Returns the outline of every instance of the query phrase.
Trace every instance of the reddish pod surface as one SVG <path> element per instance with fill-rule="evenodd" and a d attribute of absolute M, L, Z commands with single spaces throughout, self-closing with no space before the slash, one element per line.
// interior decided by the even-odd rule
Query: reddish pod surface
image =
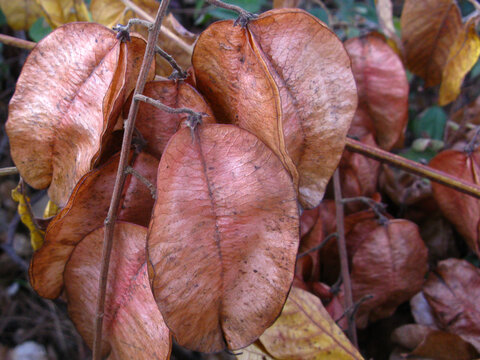
<path fill-rule="evenodd" d="M 147 229 L 141 226 L 129 223 L 116 222 L 114 232 L 114 238 L 107 283 L 102 338 L 102 352 L 104 357 L 110 350 L 112 358 L 145 360 L 156 359 L 169 359 L 171 342 L 170 333 L 155 302 L 150 288 L 147 270 L 145 246 Z M 94 335 L 94 321 L 95 316 L 102 257 L 102 246 L 104 238 L 104 228 L 102 227 L 89 233 L 75 248 L 65 268 L 66 295 L 69 315 L 87 344 L 92 347 Z"/>
<path fill-rule="evenodd" d="M 318 205 L 322 198 L 327 184 L 340 159 L 345 143 L 345 137 L 357 105 L 357 93 L 348 56 L 340 40 L 319 20 L 300 9 L 277 9 L 261 14 L 257 19 L 250 21 L 246 28 L 234 27 L 232 21 L 216 22 L 203 32 L 196 43 L 192 59 L 198 88 L 204 94 L 211 105 L 217 118 L 237 125 L 254 133 L 275 152 L 290 173 L 295 184 L 299 186 L 299 200 L 305 208 L 312 208 Z"/>
<path fill-rule="evenodd" d="M 49 225 L 46 231 L 44 245 L 33 255 L 29 270 L 30 282 L 33 288 L 40 296 L 48 298 L 55 298 L 60 295 L 64 284 L 63 273 L 66 262 L 77 244 L 91 231 L 102 226 L 108 212 L 118 166 L 119 156 L 117 155 L 103 166 L 87 174 L 79 181 L 68 203 Z M 149 222 L 154 200 L 149 190 L 140 180 L 128 174 L 123 194 L 119 219 L 147 226 Z M 154 184 L 158 164 L 158 160 L 147 154 L 139 154 L 132 165 L 135 170 Z"/>
<path fill-rule="evenodd" d="M 182 129 L 173 136 L 166 148 L 159 165 L 157 183 L 157 199 L 149 229 L 147 248 L 152 269 L 152 286 L 155 298 L 166 322 L 179 344 L 203 352 L 219 351 L 225 348 L 238 349 L 251 344 L 279 315 L 292 283 L 299 240 L 299 218 L 295 192 L 289 175 L 273 152 L 251 133 L 232 125 L 211 124 L 198 126 L 193 137 L 189 129 Z"/>

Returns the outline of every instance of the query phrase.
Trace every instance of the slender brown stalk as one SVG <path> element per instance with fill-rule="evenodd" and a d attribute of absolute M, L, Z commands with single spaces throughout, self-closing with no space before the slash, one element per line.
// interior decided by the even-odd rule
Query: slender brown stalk
<path fill-rule="evenodd" d="M 37 43 L 26 40 L 18 38 L 3 34 L 0 34 L 0 43 L 7 45 L 16 47 L 28 50 L 32 50 L 35 46 L 36 44 Z"/>
<path fill-rule="evenodd" d="M 345 304 L 344 304 L 348 317 L 348 325 L 347 334 L 354 346 L 358 348 L 358 343 L 356 331 L 355 318 L 352 313 L 353 308 L 353 301 L 351 281 L 350 277 L 344 227 L 344 208 L 342 198 L 339 171 L 338 167 L 334 173 L 333 177 L 334 187 L 334 192 L 336 211 L 337 233 L 338 234 L 337 241 L 340 258 L 341 268 L 341 274 L 344 286 L 344 296 Z"/>
<path fill-rule="evenodd" d="M 18 169 L 15 167 L 7 167 L 3 168 L 0 168 L 0 177 L 4 176 L 15 175 L 19 173 Z"/>
<path fill-rule="evenodd" d="M 162 25 L 161 30 L 161 34 L 165 36 L 176 43 L 178 47 L 179 47 L 191 55 L 193 51 L 193 46 L 187 43 L 168 28 Z M 154 22 L 154 18 L 139 6 L 130 0 L 119 0 L 127 7 L 134 11 L 140 17 L 144 19 L 153 23 Z"/>
<path fill-rule="evenodd" d="M 474 197 L 480 198 L 480 186 L 470 183 L 442 171 L 437 170 L 419 163 L 388 152 L 376 147 L 368 145 L 350 138 L 347 138 L 346 145 L 347 150 L 358 153 L 379 161 L 384 162 L 409 172 L 426 178 Z"/>
<path fill-rule="evenodd" d="M 130 108 L 125 127 L 121 153 L 113 193 L 107 217 L 105 220 L 105 230 L 98 292 L 94 328 L 93 355 L 93 360 L 101 360 L 102 336 L 104 309 L 108 274 L 111 251 L 113 243 L 114 226 L 116 221 L 122 191 L 127 173 L 125 171 L 127 166 L 128 156 L 134 130 L 134 126 L 139 106 L 139 101 L 134 99 Z M 155 53 L 156 42 L 160 33 L 161 24 L 168 8 L 170 0 L 162 0 L 157 13 L 153 27 L 149 33 L 146 50 L 134 93 L 136 95 L 143 92 L 148 75 Z"/>

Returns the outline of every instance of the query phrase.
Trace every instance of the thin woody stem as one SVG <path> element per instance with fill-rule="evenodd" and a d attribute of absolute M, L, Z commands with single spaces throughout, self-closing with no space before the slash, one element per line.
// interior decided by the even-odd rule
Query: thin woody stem
<path fill-rule="evenodd" d="M 342 203 L 344 204 L 354 202 L 361 202 L 365 204 L 371 208 L 377 217 L 378 219 L 381 224 L 385 224 L 388 222 L 388 218 L 381 212 L 385 211 L 385 205 L 377 202 L 372 199 L 367 197 L 360 196 L 358 197 L 346 198 L 342 199 Z"/>
<path fill-rule="evenodd" d="M 461 192 L 480 199 L 480 186 L 478 186 L 441 171 L 432 168 L 383 150 L 373 146 L 368 145 L 350 138 L 346 138 L 346 149 L 350 151 L 358 153 L 379 161 L 384 162 L 409 172 L 431 180 Z"/>
<path fill-rule="evenodd" d="M 156 199 L 156 188 L 151 182 L 132 167 L 131 166 L 127 166 L 125 170 L 126 173 L 132 175 L 145 185 L 150 191 L 153 199 Z"/>
<path fill-rule="evenodd" d="M 3 168 L 0 168 L 0 177 L 4 176 L 15 175 L 19 173 L 18 169 L 15 167 L 7 167 Z"/>
<path fill-rule="evenodd" d="M 173 57 L 158 46 L 157 45 L 155 50 L 157 54 L 158 54 L 166 60 L 174 70 L 174 72 L 171 76 L 173 75 L 176 79 L 178 75 L 178 78 L 185 79 L 188 75 L 176 62 Z"/>
<path fill-rule="evenodd" d="M 161 26 L 161 34 L 165 36 L 176 43 L 176 45 L 186 52 L 191 55 L 193 51 L 193 46 L 187 43 L 181 38 L 171 31 L 171 30 L 164 26 Z M 133 2 L 129 0 L 120 0 L 126 7 L 132 10 L 140 17 L 152 23 L 154 22 L 154 18 L 144 10 Z"/>
<path fill-rule="evenodd" d="M 339 170 L 338 167 L 334 173 L 333 179 L 334 187 L 334 192 L 336 211 L 337 230 L 338 236 L 337 241 L 340 259 L 341 271 L 341 277 L 343 281 L 345 293 L 344 295 L 345 304 L 344 304 L 348 317 L 348 326 L 347 333 L 354 346 L 358 348 L 358 344 L 355 321 L 354 315 L 352 315 L 351 308 L 353 311 L 353 301 L 351 281 L 349 272 L 348 257 L 346 245 L 344 225 L 344 208 L 342 199 Z"/>
<path fill-rule="evenodd" d="M 147 103 L 157 108 L 166 112 L 171 113 L 177 114 L 184 113 L 194 116 L 198 116 L 200 117 L 205 115 L 205 114 L 193 111 L 192 109 L 186 108 L 173 108 L 166 105 L 159 101 L 141 94 L 136 94 L 134 97 L 135 100 Z"/>
<path fill-rule="evenodd" d="M 318 245 L 304 252 L 297 255 L 297 259 L 299 259 L 309 254 L 318 250 L 321 250 L 330 240 L 334 238 L 338 238 L 338 233 L 331 233 Z"/>
<path fill-rule="evenodd" d="M 113 243 L 114 226 L 116 221 L 123 187 L 125 182 L 126 174 L 125 170 L 127 166 L 129 151 L 135 126 L 135 120 L 138 112 L 139 102 L 134 98 L 131 105 L 125 127 L 121 153 L 112 197 L 108 213 L 105 220 L 104 239 L 102 254 L 102 260 L 97 298 L 96 310 L 94 326 L 93 360 L 101 360 L 102 340 L 103 321 L 108 274 L 111 251 Z M 152 30 L 149 32 L 146 50 L 134 93 L 139 95 L 143 92 L 148 75 L 155 53 L 155 48 L 158 37 L 160 33 L 161 25 L 166 13 L 170 0 L 162 0 L 158 10 Z"/>
<path fill-rule="evenodd" d="M 36 43 L 34 42 L 18 38 L 3 34 L 0 34 L 0 43 L 11 46 L 28 50 L 32 50 L 35 47 Z"/>
<path fill-rule="evenodd" d="M 257 15 L 248 12 L 239 6 L 231 4 L 229 4 L 219 0 L 205 0 L 211 5 L 236 12 L 239 16 L 235 22 L 234 23 L 235 26 L 238 25 L 245 27 L 248 23 L 251 20 L 257 18 Z"/>

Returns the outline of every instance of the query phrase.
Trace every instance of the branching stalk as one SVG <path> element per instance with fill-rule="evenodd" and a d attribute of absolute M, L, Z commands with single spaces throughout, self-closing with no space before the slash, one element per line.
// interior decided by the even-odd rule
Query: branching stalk
<path fill-rule="evenodd" d="M 338 233 L 331 233 L 318 245 L 304 252 L 297 255 L 297 259 L 299 259 L 309 254 L 318 250 L 321 250 L 330 240 L 334 238 L 338 238 Z"/>
<path fill-rule="evenodd" d="M 358 348 L 358 343 L 356 331 L 355 319 L 353 315 L 353 302 L 352 289 L 348 261 L 348 257 L 346 245 L 344 225 L 344 208 L 342 200 L 341 187 L 338 167 L 334 173 L 333 179 L 334 185 L 334 192 L 336 211 L 337 232 L 338 236 L 337 241 L 340 258 L 341 268 L 341 275 L 343 282 L 345 291 L 344 298 L 345 302 L 344 306 L 348 316 L 348 325 L 347 334 L 354 346 Z"/>
<path fill-rule="evenodd" d="M 140 173 L 130 166 L 127 166 L 125 170 L 126 173 L 132 175 L 145 185 L 150 191 L 153 199 L 156 199 L 156 187 L 146 178 L 140 174 Z"/>
<path fill-rule="evenodd" d="M 138 112 L 139 104 L 138 100 L 134 97 L 129 112 L 125 128 L 118 169 L 111 201 L 107 217 L 105 220 L 105 230 L 98 292 L 94 327 L 93 360 L 101 360 L 102 336 L 106 290 L 110 258 L 113 241 L 114 227 L 117 217 L 123 187 L 125 182 L 126 174 L 125 170 L 128 162 L 128 155 L 134 130 L 135 120 Z M 155 47 L 160 31 L 161 25 L 170 1 L 168 0 L 162 0 L 156 16 L 153 28 L 149 33 L 146 49 L 142 65 L 134 93 L 135 95 L 143 92 L 148 75 L 155 53 Z"/>
<path fill-rule="evenodd" d="M 177 63 L 171 55 L 166 52 L 158 46 L 157 45 L 155 51 L 168 62 L 173 69 L 174 71 L 170 77 L 168 78 L 177 80 L 178 79 L 184 79 L 188 76 L 187 72 L 182 69 Z"/>
<path fill-rule="evenodd" d="M 234 23 L 234 26 L 239 25 L 243 27 L 247 25 L 249 21 L 254 19 L 258 17 L 256 14 L 251 14 L 253 13 L 248 12 L 239 6 L 231 4 L 229 4 L 219 0 L 205 0 L 211 5 L 236 12 L 239 16 L 238 17 Z"/>
<path fill-rule="evenodd" d="M 165 26 L 161 26 L 161 34 L 165 36 L 176 43 L 181 49 L 185 51 L 190 55 L 192 54 L 193 50 L 193 46 L 187 43 L 182 39 Z M 154 18 L 144 10 L 133 2 L 129 0 L 120 0 L 126 7 L 132 10 L 140 17 L 152 23 L 154 22 Z"/>
<path fill-rule="evenodd" d="M 346 138 L 346 149 L 353 152 L 359 153 L 375 160 L 387 163 L 413 174 L 426 178 L 461 192 L 480 199 L 480 186 L 478 186 L 441 171 L 432 168 L 413 161 L 391 153 L 376 147 L 368 145 L 350 138 Z"/>

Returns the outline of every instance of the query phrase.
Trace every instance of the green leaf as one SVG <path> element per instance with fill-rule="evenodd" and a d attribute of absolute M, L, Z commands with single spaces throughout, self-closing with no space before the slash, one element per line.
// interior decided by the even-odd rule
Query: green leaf
<path fill-rule="evenodd" d="M 45 18 L 41 17 L 30 27 L 29 31 L 29 35 L 32 40 L 36 42 L 38 42 L 48 35 L 52 30 L 52 29 L 45 19 Z"/>
<path fill-rule="evenodd" d="M 7 23 L 5 15 L 3 12 L 3 11 L 0 10 L 0 26 L 6 25 Z"/>
<path fill-rule="evenodd" d="M 330 25 L 328 21 L 328 15 L 324 9 L 320 8 L 313 8 L 307 11 L 328 25 Z"/>
<path fill-rule="evenodd" d="M 415 118 L 411 124 L 411 130 L 413 131 L 415 138 L 427 138 L 439 140 L 443 140 L 444 132 L 445 125 L 447 120 L 447 115 L 441 107 L 437 106 L 432 106 L 421 113 Z"/>
<path fill-rule="evenodd" d="M 402 153 L 398 154 L 403 157 L 420 163 L 427 164 L 437 153 L 437 152 L 429 148 L 422 152 L 417 151 L 411 148 L 406 151 Z"/>
<path fill-rule="evenodd" d="M 224 0 L 225 3 L 233 4 L 239 6 L 245 10 L 252 13 L 260 13 L 262 6 L 266 4 L 266 0 Z M 238 15 L 236 12 L 216 7 L 212 7 L 207 10 L 206 14 L 218 19 L 234 19 L 238 17 Z"/>
<path fill-rule="evenodd" d="M 480 75 L 480 57 L 479 59 L 471 70 L 470 73 L 470 75 L 472 79 Z"/>

